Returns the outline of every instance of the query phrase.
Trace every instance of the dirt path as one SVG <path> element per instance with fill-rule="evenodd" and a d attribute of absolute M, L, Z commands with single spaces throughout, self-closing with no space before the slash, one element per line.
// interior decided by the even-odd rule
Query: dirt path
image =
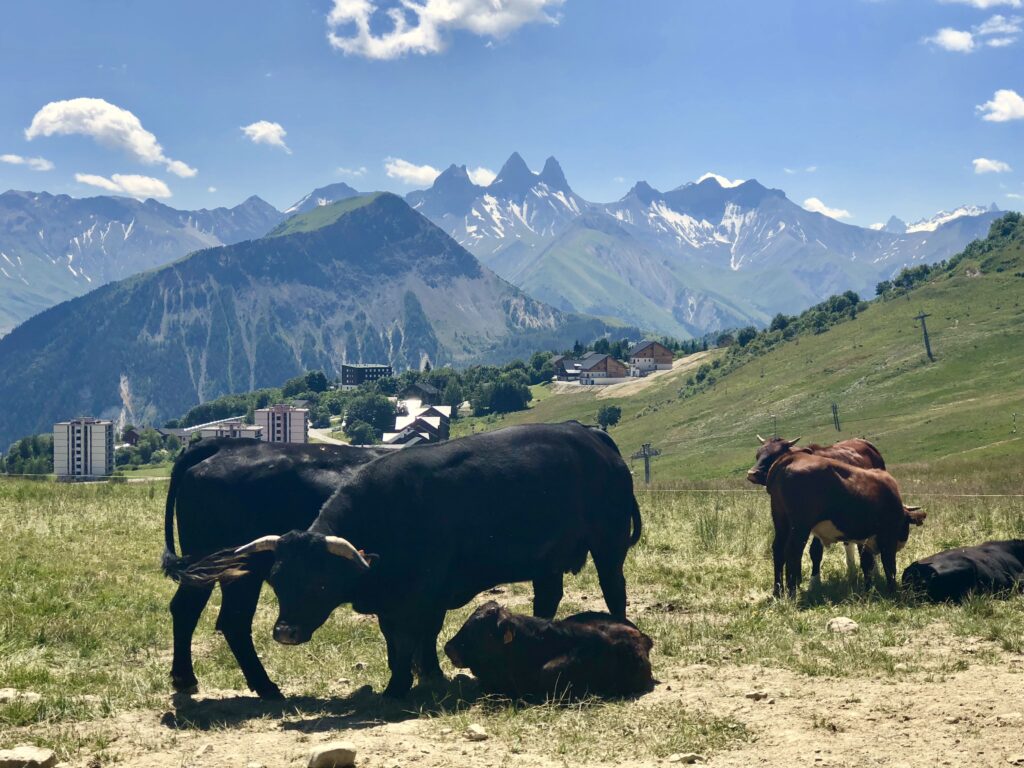
<path fill-rule="evenodd" d="M 643 391 L 667 376 L 677 375 L 683 372 L 694 370 L 709 356 L 709 352 L 701 351 L 674 361 L 672 369 L 652 372 L 645 377 L 602 387 L 596 396 L 599 399 L 633 396 Z"/>
<path fill-rule="evenodd" d="M 665 676 L 656 691 L 628 706 L 655 707 L 676 703 L 690 710 L 731 718 L 746 727 L 750 739 L 708 757 L 711 766 L 912 766 L 1024 766 L 1024 657 L 1007 655 L 1003 664 L 975 665 L 941 678 L 927 671 L 899 675 L 895 680 L 829 679 L 756 666 L 684 666 Z M 447 714 L 421 701 L 410 707 L 419 711 L 382 710 L 378 696 L 364 689 L 353 691 L 340 684 L 328 699 L 296 699 L 282 706 L 265 705 L 236 691 L 212 692 L 158 712 L 136 711 L 73 727 L 83 733 L 100 728 L 110 740 L 101 764 L 116 760 L 121 766 L 155 768 L 305 765 L 313 745 L 344 738 L 357 745 L 359 766 L 466 766 L 478 768 L 575 765 L 574 761 L 523 751 L 497 737 L 476 743 L 465 740 L 459 727 L 442 727 L 459 719 L 434 720 L 432 714 Z M 632 766 L 672 765 L 667 758 L 625 761 Z M 621 753 L 590 766 L 623 765 Z M 69 764 L 81 768 L 97 764 L 86 756 Z M 755 691 L 767 696 L 757 701 L 746 695 Z"/>

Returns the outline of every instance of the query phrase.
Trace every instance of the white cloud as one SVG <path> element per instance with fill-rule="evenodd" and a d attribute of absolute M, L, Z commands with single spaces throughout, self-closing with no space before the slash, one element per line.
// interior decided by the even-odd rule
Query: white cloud
<path fill-rule="evenodd" d="M 210 193 L 216 193 L 218 189 L 214 186 L 209 186 L 207 191 Z"/>
<path fill-rule="evenodd" d="M 819 168 L 815 165 L 811 165 L 801 169 L 803 170 L 786 167 L 783 168 L 784 173 L 788 175 L 796 175 L 802 172 L 805 173 L 815 173 Z"/>
<path fill-rule="evenodd" d="M 368 169 L 364 166 L 360 166 L 359 168 L 338 167 L 336 172 L 340 175 L 345 176 L 358 178 L 366 175 Z"/>
<path fill-rule="evenodd" d="M 76 173 L 75 180 L 80 183 L 97 187 L 113 193 L 120 193 L 140 199 L 150 198 L 171 198 L 171 191 L 162 180 L 146 176 L 129 174 L 114 174 L 109 178 L 97 175 Z"/>
<path fill-rule="evenodd" d="M 981 45 L 997 48 L 1005 47 L 1015 43 L 1022 28 L 1022 18 L 1017 16 L 1008 17 L 997 14 L 968 31 L 949 28 L 940 29 L 934 36 L 925 38 L 924 42 L 934 44 L 948 51 L 971 53 Z"/>
<path fill-rule="evenodd" d="M 388 177 L 400 180 L 405 184 L 412 185 L 427 186 L 433 183 L 441 171 L 429 165 L 416 165 L 400 158 L 389 157 L 385 159 L 385 170 Z"/>
<path fill-rule="evenodd" d="M 283 149 L 286 153 L 291 154 L 291 150 L 285 142 L 286 131 L 280 123 L 263 120 L 259 120 L 241 128 L 244 134 L 255 144 L 265 144 Z"/>
<path fill-rule="evenodd" d="M 620 183 L 625 183 L 626 181 L 625 177 L 621 176 L 617 176 L 612 179 L 616 183 L 622 184 Z"/>
<path fill-rule="evenodd" d="M 4 154 L 0 156 L 0 162 L 13 165 L 27 165 L 31 170 L 38 171 L 49 171 L 54 169 L 54 164 L 50 161 L 41 157 L 27 157 L 14 154 Z"/>
<path fill-rule="evenodd" d="M 1005 122 L 1018 119 L 1024 119 L 1024 99 L 1015 90 L 1002 89 L 996 91 L 992 99 L 984 104 L 976 106 L 976 110 L 982 114 L 982 119 L 991 122 Z"/>
<path fill-rule="evenodd" d="M 925 39 L 924 42 L 931 43 L 945 50 L 954 52 L 969 53 L 975 51 L 975 43 L 973 33 L 969 31 L 950 28 L 942 28 L 934 35 Z"/>
<path fill-rule="evenodd" d="M 708 172 L 701 176 L 697 181 L 698 184 L 708 179 L 715 179 L 723 188 L 732 188 L 744 183 L 744 180 L 731 180 L 718 174 Z"/>
<path fill-rule="evenodd" d="M 557 24 L 557 17 L 548 12 L 560 7 L 565 0 L 400 0 L 397 6 L 382 10 L 377 0 L 335 0 L 327 17 L 328 39 L 333 47 L 345 53 L 380 60 L 392 59 L 408 54 L 433 54 L 444 50 L 448 33 L 461 30 L 480 36 L 500 39 L 529 23 Z M 383 24 L 385 31 L 375 34 L 374 29 L 380 29 Z"/>
<path fill-rule="evenodd" d="M 1010 172 L 1012 170 L 1009 164 L 1002 161 L 986 158 L 977 158 L 972 161 L 975 174 L 998 173 Z"/>
<path fill-rule="evenodd" d="M 794 175 L 798 173 L 798 171 L 787 167 L 782 168 L 787 175 Z"/>
<path fill-rule="evenodd" d="M 485 167 L 469 168 L 467 172 L 470 179 L 473 183 L 482 186 L 488 186 L 495 179 L 497 174 L 493 171 Z"/>
<path fill-rule="evenodd" d="M 884 229 L 885 225 L 886 224 L 878 222 L 880 223 L 874 223 L 869 226 L 870 229 L 876 231 L 880 231 Z"/>
<path fill-rule="evenodd" d="M 1022 0 L 942 0 L 943 3 L 950 4 L 960 4 L 969 5 L 982 10 L 1004 6 L 1018 8 L 1022 6 Z"/>
<path fill-rule="evenodd" d="M 845 219 L 851 217 L 851 213 L 845 209 L 831 208 L 825 204 L 822 200 L 816 197 L 812 197 L 804 200 L 803 207 L 809 211 L 816 212 L 835 219 Z"/>
<path fill-rule="evenodd" d="M 1012 199 L 1024 199 L 1024 194 L 1014 193 L 1006 193 L 1006 197 Z"/>
<path fill-rule="evenodd" d="M 142 163 L 150 165 L 163 164 L 169 172 L 184 178 L 194 177 L 197 171 L 186 164 L 168 157 L 154 135 L 143 127 L 140 120 L 132 113 L 102 99 L 90 98 L 77 98 L 48 103 L 37 112 L 25 132 L 26 140 L 57 135 L 81 135 L 88 136 L 103 145 L 121 149 Z"/>

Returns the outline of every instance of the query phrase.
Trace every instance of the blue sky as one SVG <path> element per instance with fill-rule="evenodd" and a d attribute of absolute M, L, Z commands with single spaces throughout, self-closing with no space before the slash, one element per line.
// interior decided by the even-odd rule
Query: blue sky
<path fill-rule="evenodd" d="M 849 222 L 867 225 L 895 214 L 910 220 L 967 202 L 1020 209 L 1024 198 L 1024 40 L 1018 40 L 1023 0 L 563 0 L 500 0 L 459 0 L 417 0 L 419 13 L 407 4 L 399 36 L 389 33 L 391 23 L 378 12 L 395 6 L 391 0 L 266 0 L 145 3 L 128 0 L 57 1 L 8 4 L 0 34 L 0 63 L 6 79 L 0 93 L 0 188 L 39 189 L 82 196 L 120 189 L 141 195 L 156 193 L 178 208 L 232 205 L 254 193 L 283 209 L 316 186 L 343 180 L 362 190 L 407 191 L 452 162 L 496 171 L 514 149 L 538 170 L 548 155 L 556 155 L 575 191 L 594 202 L 617 199 L 639 178 L 666 190 L 710 171 L 781 188 L 798 203 L 815 197 Z"/>

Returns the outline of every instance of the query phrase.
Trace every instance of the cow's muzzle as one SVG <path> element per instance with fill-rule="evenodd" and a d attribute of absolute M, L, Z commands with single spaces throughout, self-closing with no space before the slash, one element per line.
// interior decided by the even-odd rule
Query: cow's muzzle
<path fill-rule="evenodd" d="M 306 632 L 300 628 L 279 621 L 275 626 L 273 632 L 274 641 L 286 645 L 298 645 L 309 641 L 311 637 L 310 633 Z"/>
<path fill-rule="evenodd" d="M 765 481 L 764 475 L 756 469 L 749 469 L 746 476 L 748 481 L 755 484 L 763 485 Z"/>

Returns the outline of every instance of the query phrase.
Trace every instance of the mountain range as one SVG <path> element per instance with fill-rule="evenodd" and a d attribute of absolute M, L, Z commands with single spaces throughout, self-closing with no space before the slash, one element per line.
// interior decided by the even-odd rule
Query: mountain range
<path fill-rule="evenodd" d="M 999 212 L 995 207 L 965 206 L 910 225 L 893 216 L 887 224 L 866 228 L 849 225 L 796 205 L 780 190 L 767 188 L 754 180 L 734 184 L 714 175 L 662 192 L 639 180 L 620 201 L 592 203 L 575 194 L 556 158 L 548 158 L 539 172 L 532 171 L 519 153 L 513 153 L 489 185 L 474 184 L 465 166 L 450 165 L 429 188 L 408 193 L 406 201 L 502 277 L 557 309 L 616 319 L 652 331 L 679 336 L 699 335 L 726 327 L 765 323 L 777 312 L 796 312 L 834 293 L 851 289 L 870 296 L 876 283 L 913 264 L 944 259 L 983 235 Z M 313 190 L 282 213 L 255 196 L 234 207 L 182 212 L 152 200 L 100 197 L 77 200 L 64 195 L 8 191 L 0 196 L 0 336 L 42 309 L 115 280 L 172 262 L 195 250 L 261 237 L 287 217 L 306 213 L 361 194 L 343 182 Z"/>
<path fill-rule="evenodd" d="M 472 183 L 465 166 L 449 166 L 427 190 L 410 193 L 406 200 L 497 272 L 536 297 L 562 309 L 618 318 L 645 328 L 676 335 L 699 334 L 724 327 L 765 323 L 775 312 L 795 312 L 845 289 L 872 296 L 875 284 L 911 264 L 937 261 L 959 252 L 969 241 L 985 236 L 999 209 L 967 206 L 908 227 L 897 219 L 878 229 L 853 226 L 807 210 L 788 199 L 782 190 L 766 188 L 755 180 L 732 184 L 714 175 L 662 192 L 640 180 L 618 201 L 602 204 L 585 201 L 571 189 L 557 160 L 548 157 L 540 173 L 532 172 L 519 154 L 514 152 L 488 187 Z"/>
<path fill-rule="evenodd" d="M 136 424 L 154 424 L 219 395 L 275 385 L 302 371 L 319 369 L 337 377 L 343 362 L 391 362 L 398 370 L 423 364 L 502 362 L 545 348 L 566 349 L 578 339 L 593 339 L 613 329 L 602 321 L 565 313 L 534 299 L 499 277 L 397 195 L 379 193 L 316 206 L 285 221 L 264 237 L 197 251 L 172 263 L 107 285 L 38 313 L 0 340 L 0 401 L 18 406 L 0 409 L 0 446 L 23 435 L 50 430 L 53 422 L 79 414 L 127 419 Z M 620 333 L 638 334 L 636 329 L 615 328 Z"/>

